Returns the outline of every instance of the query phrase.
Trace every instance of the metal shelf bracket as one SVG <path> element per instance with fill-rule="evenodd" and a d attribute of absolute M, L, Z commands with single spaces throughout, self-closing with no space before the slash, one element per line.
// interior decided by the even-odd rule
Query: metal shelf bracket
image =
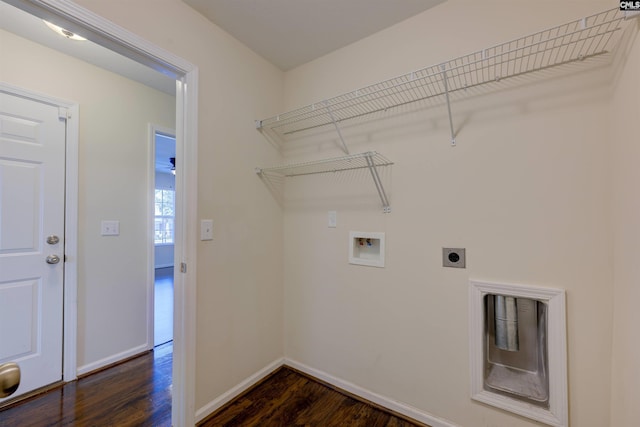
<path fill-rule="evenodd" d="M 324 103 L 326 107 L 328 113 L 335 128 L 340 140 L 344 152 L 348 155 L 350 154 L 342 134 L 339 126 L 332 111 L 328 102 L 329 101 L 325 101 Z"/>
<path fill-rule="evenodd" d="M 391 213 L 391 208 L 387 196 L 380 178 L 375 164 L 372 158 L 375 153 L 370 152 L 366 153 L 366 158 L 367 164 L 372 176 L 375 185 L 383 206 L 383 213 Z"/>
<path fill-rule="evenodd" d="M 456 146 L 456 142 L 454 129 L 451 109 L 449 91 L 447 77 L 446 64 L 441 64 L 440 67 L 442 71 L 442 76 L 443 82 L 446 101 L 448 113 L 450 130 L 451 134 L 451 146 L 454 147 Z"/>

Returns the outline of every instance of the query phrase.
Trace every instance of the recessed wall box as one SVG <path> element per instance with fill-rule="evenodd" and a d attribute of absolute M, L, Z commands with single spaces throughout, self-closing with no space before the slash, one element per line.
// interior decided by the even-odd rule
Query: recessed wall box
<path fill-rule="evenodd" d="M 363 232 L 351 231 L 349 235 L 349 263 L 353 264 L 378 267 L 384 267 L 385 257 L 385 233 L 377 232 Z"/>
<path fill-rule="evenodd" d="M 564 290 L 518 285 L 498 284 L 470 281 L 470 347 L 472 399 L 501 408 L 555 427 L 568 427 L 566 351 L 566 331 Z"/>

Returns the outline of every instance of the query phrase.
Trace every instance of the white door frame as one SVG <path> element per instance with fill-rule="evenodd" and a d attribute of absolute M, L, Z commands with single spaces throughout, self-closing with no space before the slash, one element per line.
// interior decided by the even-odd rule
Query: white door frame
<path fill-rule="evenodd" d="M 66 110 L 65 163 L 65 206 L 64 289 L 63 304 L 64 310 L 63 333 L 63 381 L 67 382 L 76 379 L 77 355 L 77 288 L 78 202 L 78 155 L 79 107 L 76 103 L 8 84 L 0 81 L 0 92 L 6 93 L 33 100 Z"/>
<path fill-rule="evenodd" d="M 183 274 L 177 274 L 174 286 L 174 327 L 172 425 L 178 427 L 195 425 L 195 344 L 196 294 L 197 180 L 197 122 L 198 70 L 196 66 L 94 13 L 68 0 L 3 0 L 38 17 L 53 22 L 71 31 L 81 33 L 92 41 L 177 79 L 176 102 L 176 156 L 179 160 L 176 175 L 177 204 L 176 219 L 175 266 L 184 270 Z M 127 7 L 123 4 L 119 6 L 113 7 Z"/>
<path fill-rule="evenodd" d="M 149 254 L 147 258 L 147 298 L 148 302 L 147 325 L 147 341 L 149 349 L 153 349 L 155 345 L 155 262 L 155 187 L 156 173 L 155 166 L 156 134 L 171 135 L 174 139 L 176 134 L 175 129 L 171 129 L 154 124 L 149 124 L 148 149 L 148 187 L 147 191 L 148 201 L 148 236 Z M 174 282 L 177 271 L 174 263 Z"/>

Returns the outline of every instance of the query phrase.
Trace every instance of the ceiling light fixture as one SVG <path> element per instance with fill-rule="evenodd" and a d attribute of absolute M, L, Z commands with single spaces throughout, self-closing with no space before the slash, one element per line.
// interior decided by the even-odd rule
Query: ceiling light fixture
<path fill-rule="evenodd" d="M 87 39 L 76 34 L 63 28 L 49 22 L 45 20 L 43 20 L 43 21 L 51 30 L 60 35 L 66 38 L 71 40 L 82 41 L 86 41 Z"/>

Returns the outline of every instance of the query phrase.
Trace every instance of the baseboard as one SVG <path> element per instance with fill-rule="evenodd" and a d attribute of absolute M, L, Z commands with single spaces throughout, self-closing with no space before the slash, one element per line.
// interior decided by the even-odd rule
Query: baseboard
<path fill-rule="evenodd" d="M 311 376 L 330 384 L 335 387 L 341 389 L 389 410 L 395 412 L 424 423 L 433 427 L 460 427 L 450 421 L 438 417 L 401 402 L 392 399 L 375 393 L 357 385 L 333 376 L 325 372 L 315 369 L 289 358 L 284 358 L 284 364 Z"/>
<path fill-rule="evenodd" d="M 79 376 L 98 370 L 102 369 L 110 365 L 120 362 L 124 360 L 145 352 L 149 350 L 148 343 L 143 345 L 139 346 L 111 356 L 102 359 L 79 367 L 77 369 L 77 375 Z"/>
<path fill-rule="evenodd" d="M 392 411 L 434 427 L 461 427 L 451 422 L 406 404 L 378 394 L 364 388 L 288 358 L 282 358 L 274 361 L 220 396 L 196 411 L 195 422 L 200 422 L 251 387 L 256 384 L 283 365 L 288 366 L 361 398 Z"/>
<path fill-rule="evenodd" d="M 195 419 L 196 423 L 200 422 L 251 387 L 259 382 L 284 364 L 284 359 L 281 358 L 274 361 L 268 365 L 244 380 L 234 387 L 196 411 Z"/>

